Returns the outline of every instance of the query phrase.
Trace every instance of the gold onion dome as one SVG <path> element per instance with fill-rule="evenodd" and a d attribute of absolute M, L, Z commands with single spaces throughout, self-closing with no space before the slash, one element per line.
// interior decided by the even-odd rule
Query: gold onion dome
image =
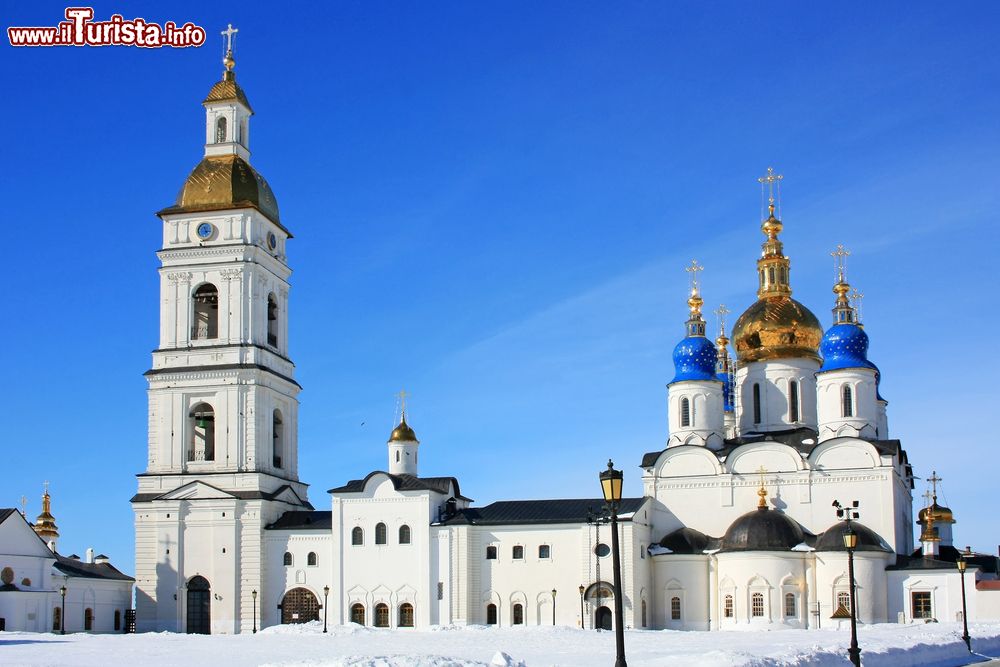
<path fill-rule="evenodd" d="M 792 298 L 789 280 L 790 260 L 783 255 L 781 242 L 778 238 L 783 223 L 775 217 L 773 202 L 769 207 L 769 216 L 760 226 L 767 238 L 762 247 L 762 257 L 757 261 L 759 282 L 758 299 L 736 321 L 731 336 L 740 363 L 783 358 L 804 358 L 820 360 L 818 350 L 823 334 L 823 330 L 816 316 L 803 305 Z"/>
<path fill-rule="evenodd" d="M 234 154 L 227 155 L 206 156 L 194 169 L 186 180 L 178 195 L 175 205 L 159 212 L 159 214 L 183 213 L 253 207 L 277 224 L 281 223 L 276 199 L 267 181 L 242 158 Z"/>
<path fill-rule="evenodd" d="M 51 505 L 50 496 L 47 489 L 42 498 L 42 511 L 38 516 L 33 526 L 34 530 L 38 536 L 47 542 L 52 539 L 59 537 L 58 529 L 56 525 L 54 517 L 51 513 Z"/>
<path fill-rule="evenodd" d="M 921 509 L 918 515 L 918 523 L 922 524 L 927 522 L 928 514 L 931 514 L 931 523 L 949 523 L 953 524 L 956 522 L 953 516 L 953 513 L 950 508 L 938 504 L 935 498 L 931 506 Z"/>
<path fill-rule="evenodd" d="M 392 431 L 388 442 L 418 442 L 417 438 L 414 431 L 406 422 L 404 413 L 401 418 L 400 424 Z"/>

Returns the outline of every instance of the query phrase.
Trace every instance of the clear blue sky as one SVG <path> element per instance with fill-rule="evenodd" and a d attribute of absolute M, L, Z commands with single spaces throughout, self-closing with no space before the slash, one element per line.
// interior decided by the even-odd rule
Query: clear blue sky
<path fill-rule="evenodd" d="M 202 98 L 221 74 L 221 28 L 237 26 L 237 74 L 256 111 L 251 130 L 253 161 L 278 196 L 283 221 L 292 231 L 291 352 L 301 384 L 300 473 L 317 508 L 328 507 L 326 489 L 384 466 L 398 389 L 412 391 L 411 421 L 421 441 L 421 473 L 459 476 L 464 492 L 482 504 L 496 499 L 597 496 L 597 474 L 610 455 L 625 470 L 628 493 L 639 494 L 641 453 L 662 448 L 666 436 L 665 385 L 671 377 L 670 351 L 683 332 L 687 261 L 700 259 L 708 311 L 723 301 L 737 314 L 754 300 L 760 200 L 756 178 L 771 164 L 784 174 L 783 219 L 795 294 L 828 325 L 833 302 L 831 249 L 839 242 L 852 248 L 850 279 L 863 292 L 871 358 L 882 368 L 892 436 L 901 438 L 919 477 L 937 469 L 957 519 L 956 542 L 994 553 L 1000 534 L 994 501 L 998 440 L 997 276 L 1000 155 L 999 4 L 860 3 L 355 2 L 100 5 L 96 14 L 197 23 L 211 32 L 207 46 L 184 50 L 119 48 L 2 49 L 2 196 L 5 233 L 2 384 L 6 415 L 0 507 L 30 497 L 29 515 L 37 515 L 42 482 L 50 479 L 64 554 L 93 546 L 132 572 L 132 495 L 146 460 L 146 371 L 157 337 L 159 209 L 169 204 L 203 152 Z M 65 4 L 6 2 L 3 25 L 56 25 Z"/>

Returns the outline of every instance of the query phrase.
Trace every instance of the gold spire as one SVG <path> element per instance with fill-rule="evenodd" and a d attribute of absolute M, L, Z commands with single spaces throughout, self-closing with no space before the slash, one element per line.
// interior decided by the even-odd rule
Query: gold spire
<path fill-rule="evenodd" d="M 829 254 L 834 257 L 837 280 L 832 291 L 837 295 L 835 306 L 832 311 L 834 315 L 834 324 L 842 324 L 857 323 L 855 308 L 850 304 L 848 294 L 851 288 L 847 281 L 847 258 L 851 253 L 842 244 L 838 244 L 837 249 Z"/>
<path fill-rule="evenodd" d="M 762 465 L 757 471 L 760 475 L 760 486 L 757 492 L 759 498 L 758 505 L 758 509 L 767 509 L 767 500 L 768 493 L 765 484 L 764 476 L 767 471 Z"/>
<path fill-rule="evenodd" d="M 58 529 L 51 511 L 51 501 L 48 489 L 49 481 L 44 481 L 44 492 L 42 498 L 42 511 L 38 516 L 33 527 L 36 533 L 47 543 L 59 537 Z"/>
<path fill-rule="evenodd" d="M 766 175 L 758 178 L 762 188 L 767 187 L 769 192 L 768 203 L 768 217 L 762 221 L 761 230 L 768 238 L 762 245 L 762 255 L 758 262 L 759 285 L 758 297 L 773 296 L 790 296 L 792 292 L 789 281 L 790 262 L 783 254 L 783 246 L 778 237 L 783 228 L 783 224 L 775 215 L 775 187 L 778 183 L 778 194 L 780 199 L 780 185 L 783 175 L 775 174 L 772 167 L 768 167 Z"/>
<path fill-rule="evenodd" d="M 698 264 L 697 260 L 691 259 L 691 265 L 684 270 L 691 275 L 691 288 L 690 295 L 687 301 L 690 313 L 687 323 L 687 332 L 688 336 L 705 336 L 705 323 L 701 311 L 704 302 L 700 294 L 700 282 L 698 276 L 699 272 L 703 271 L 704 267 Z"/>
<path fill-rule="evenodd" d="M 851 290 L 849 298 L 855 314 L 855 321 L 858 326 L 863 327 L 863 315 L 862 302 L 864 297 L 864 293 L 859 291 L 855 288 Z"/>
<path fill-rule="evenodd" d="M 399 424 L 394 428 L 390 435 L 389 442 L 418 442 L 417 438 L 413 429 L 407 424 L 405 412 L 406 408 L 406 398 L 409 394 L 403 389 L 397 395 L 400 400 L 401 407 L 400 420 Z"/>
<path fill-rule="evenodd" d="M 720 304 L 714 312 L 717 316 L 719 331 L 716 341 L 718 359 L 717 366 L 717 372 L 725 373 L 727 374 L 731 372 L 731 359 L 728 352 L 728 347 L 729 339 L 726 335 L 726 325 L 725 316 L 731 312 L 724 304 Z"/>

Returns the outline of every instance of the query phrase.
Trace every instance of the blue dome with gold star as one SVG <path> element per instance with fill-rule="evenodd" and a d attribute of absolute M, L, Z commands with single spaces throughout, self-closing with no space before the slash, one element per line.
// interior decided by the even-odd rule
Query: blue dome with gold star
<path fill-rule="evenodd" d="M 673 350 L 673 360 L 675 367 L 675 376 L 672 382 L 700 380 L 716 380 L 716 368 L 717 352 L 713 343 L 703 336 L 688 336 L 681 340 Z"/>
<path fill-rule="evenodd" d="M 822 372 L 852 368 L 869 368 L 877 371 L 876 367 L 867 358 L 869 342 L 869 337 L 861 326 L 853 323 L 834 324 L 824 335 L 820 344 L 820 351 L 823 357 L 823 364 L 818 372 Z"/>

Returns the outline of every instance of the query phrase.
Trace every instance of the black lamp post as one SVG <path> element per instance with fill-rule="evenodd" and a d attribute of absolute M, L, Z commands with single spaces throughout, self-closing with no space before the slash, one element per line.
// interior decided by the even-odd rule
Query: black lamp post
<path fill-rule="evenodd" d="M 324 587 L 323 591 L 324 593 L 324 625 L 323 632 L 327 634 L 327 621 L 328 599 L 330 588 L 328 585 Z"/>
<path fill-rule="evenodd" d="M 556 622 L 556 600 L 557 590 L 552 588 L 551 592 L 552 598 L 552 625 L 555 626 Z"/>
<path fill-rule="evenodd" d="M 970 553 L 967 551 L 959 556 L 957 562 L 957 566 L 960 573 L 961 585 L 962 607 L 963 629 L 963 639 L 966 644 L 969 651 L 972 652 L 971 645 L 971 639 L 968 632 L 966 595 L 965 580 L 965 573 L 967 565 L 965 558 Z"/>
<path fill-rule="evenodd" d="M 581 629 L 585 629 L 584 613 L 584 602 L 585 586 L 581 584 L 578 589 L 580 597 L 580 625 Z"/>
<path fill-rule="evenodd" d="M 256 634 L 257 630 L 256 619 L 256 615 L 257 597 L 258 593 L 255 588 L 251 593 L 253 601 L 253 624 L 252 633 Z"/>
<path fill-rule="evenodd" d="M 60 634 L 65 634 L 65 603 L 67 588 L 64 584 L 60 589 L 62 600 L 60 618 Z"/>
<path fill-rule="evenodd" d="M 837 509 L 838 518 L 844 520 L 846 524 L 846 529 L 843 535 L 843 542 L 848 554 L 850 614 L 851 626 L 851 642 L 849 650 L 849 657 L 852 664 L 856 667 L 861 667 L 860 655 L 861 651 L 858 646 L 856 625 L 857 621 L 855 591 L 856 586 L 854 568 L 854 551 L 857 546 L 857 536 L 851 525 L 851 521 L 860 517 L 857 509 L 859 505 L 858 501 L 853 501 L 852 506 L 847 508 L 842 507 L 839 502 L 835 500 L 832 505 Z"/>
<path fill-rule="evenodd" d="M 623 472 L 613 469 L 613 463 L 609 458 L 607 470 L 600 472 L 600 480 L 605 501 L 609 506 L 611 514 L 612 542 L 615 593 L 614 598 L 616 629 L 616 658 L 615 667 L 627 667 L 624 645 L 623 592 L 621 579 L 620 553 L 617 520 L 617 512 L 622 496 Z"/>

